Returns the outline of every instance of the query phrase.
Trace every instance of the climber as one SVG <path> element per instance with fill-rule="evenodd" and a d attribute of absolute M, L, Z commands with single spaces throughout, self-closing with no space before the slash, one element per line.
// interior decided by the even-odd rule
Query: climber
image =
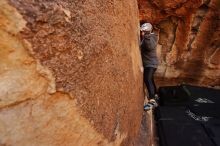
<path fill-rule="evenodd" d="M 157 89 L 154 81 L 154 74 L 157 68 L 158 64 L 158 60 L 156 52 L 157 40 L 158 39 L 156 34 L 154 33 L 152 33 L 152 25 L 149 23 L 144 23 L 141 27 L 140 29 L 141 31 L 142 40 L 140 45 L 141 51 L 142 60 L 144 68 L 144 82 L 147 88 L 149 97 L 148 95 L 149 100 L 147 104 L 145 105 L 144 106 L 144 110 L 149 110 L 154 108 L 158 106 L 156 99 L 157 95 L 156 94 Z"/>

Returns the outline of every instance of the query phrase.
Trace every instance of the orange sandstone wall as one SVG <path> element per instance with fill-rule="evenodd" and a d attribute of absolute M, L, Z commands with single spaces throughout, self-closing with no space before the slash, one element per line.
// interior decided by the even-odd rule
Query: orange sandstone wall
<path fill-rule="evenodd" d="M 40 146 L 44 145 L 51 146 L 59 146 L 63 145 L 70 146 L 93 146 L 97 145 L 102 146 L 132 145 L 137 136 L 141 121 L 143 99 L 141 63 L 138 41 L 139 33 L 138 6 L 135 0 L 126 1 L 126 0 L 117 1 L 105 0 L 73 0 L 36 1 L 26 0 L 0 0 L 0 7 L 0 114 L 0 145 L 21 146 Z"/>
<path fill-rule="evenodd" d="M 149 21 L 155 25 L 156 31 L 159 35 L 158 50 L 158 54 L 161 60 L 161 64 L 157 72 L 157 79 L 160 84 L 170 84 L 183 82 L 188 83 L 201 85 L 220 86 L 220 0 L 174 0 L 138 0 L 140 13 L 140 18 L 141 22 Z"/>

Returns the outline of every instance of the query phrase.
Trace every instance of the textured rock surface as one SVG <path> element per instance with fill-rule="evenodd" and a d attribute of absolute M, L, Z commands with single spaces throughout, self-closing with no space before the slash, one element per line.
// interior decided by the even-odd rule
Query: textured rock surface
<path fill-rule="evenodd" d="M 152 23 L 156 26 L 160 39 L 159 37 L 158 53 L 161 59 L 161 64 L 157 72 L 158 74 L 158 80 L 163 84 L 179 83 L 183 82 L 201 85 L 220 86 L 220 1 L 218 0 L 170 0 L 139 0 L 140 18 L 142 22 L 147 21 Z"/>
<path fill-rule="evenodd" d="M 30 0 L 0 0 L 0 7 L 0 118 L 0 145 L 21 146 L 35 146 L 44 145 L 48 146 L 97 145 L 131 145 L 137 136 L 141 124 L 143 97 L 141 69 L 141 63 L 138 44 L 138 13 L 137 2 L 134 0 L 129 1 L 123 0 L 119 1 L 103 0 L 62 0 L 46 1 L 40 0 L 36 1 Z"/>

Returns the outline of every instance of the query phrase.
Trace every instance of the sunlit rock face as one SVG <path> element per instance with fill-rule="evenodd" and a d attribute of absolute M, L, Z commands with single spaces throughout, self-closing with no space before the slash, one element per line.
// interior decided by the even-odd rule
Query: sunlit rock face
<path fill-rule="evenodd" d="M 0 0 L 0 7 L 0 118 L 0 145 L 21 146 L 93 146 L 97 145 L 102 146 L 132 145 L 138 133 L 141 121 L 143 99 L 141 64 L 138 39 L 139 35 L 138 25 L 139 25 L 137 0 L 123 0 L 117 1 L 105 0 L 59 0 L 49 1 L 41 0 L 37 1 L 27 0 Z"/>
<path fill-rule="evenodd" d="M 156 29 L 155 32 L 159 33 L 158 52 L 158 56 L 160 57 L 161 63 L 157 71 L 157 77 L 159 84 L 171 84 L 182 83 L 182 82 L 207 86 L 220 86 L 220 1 L 216 0 L 153 0 L 139 0 L 140 18 L 141 22 L 149 22 L 153 23 Z"/>

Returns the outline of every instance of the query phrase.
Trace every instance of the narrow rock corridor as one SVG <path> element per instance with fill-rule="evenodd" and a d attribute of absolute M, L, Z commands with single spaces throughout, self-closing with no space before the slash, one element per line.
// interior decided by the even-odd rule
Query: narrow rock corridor
<path fill-rule="evenodd" d="M 143 69 L 139 46 L 140 42 L 140 24 L 147 22 L 153 23 L 154 31 L 159 37 L 157 48 L 160 61 L 155 78 L 158 87 L 176 85 L 184 83 L 200 86 L 220 88 L 220 41 L 219 37 L 220 33 L 220 13 L 219 0 L 128 0 L 36 0 L 0 0 L 0 146 L 143 146 L 157 146 L 159 142 L 153 122 L 152 113 L 143 111 L 144 96 Z"/>

